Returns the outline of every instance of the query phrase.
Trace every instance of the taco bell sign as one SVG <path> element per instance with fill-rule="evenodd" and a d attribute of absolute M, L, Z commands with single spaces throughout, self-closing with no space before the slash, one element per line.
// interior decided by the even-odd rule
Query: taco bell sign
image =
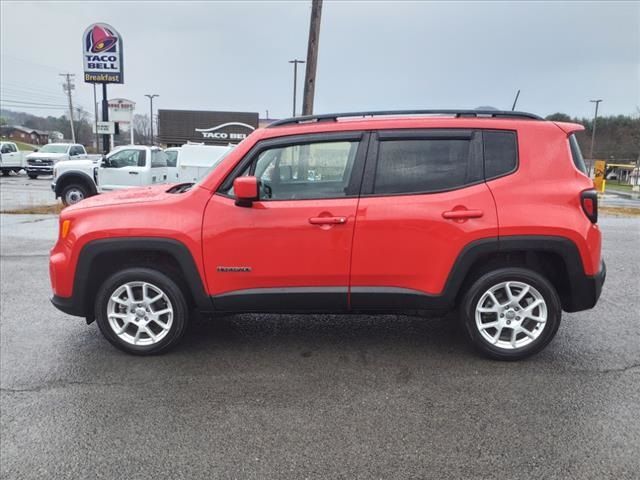
<path fill-rule="evenodd" d="M 83 35 L 83 49 L 84 81 L 88 83 L 123 83 L 123 49 L 122 38 L 114 28 L 107 24 L 101 23 L 96 23 L 89 26 L 85 31 Z"/>

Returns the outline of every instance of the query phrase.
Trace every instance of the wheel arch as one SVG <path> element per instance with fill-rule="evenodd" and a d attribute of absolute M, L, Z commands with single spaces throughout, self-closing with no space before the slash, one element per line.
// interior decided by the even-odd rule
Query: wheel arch
<path fill-rule="evenodd" d="M 134 238 L 115 238 L 95 240 L 84 245 L 80 253 L 75 272 L 72 295 L 75 315 L 85 316 L 90 324 L 94 317 L 93 306 L 95 294 L 108 277 L 121 269 L 133 267 L 148 267 L 165 273 L 182 289 L 188 302 L 201 310 L 211 310 L 211 302 L 193 257 L 189 250 L 183 243 L 173 239 L 152 237 L 138 237 Z"/>
<path fill-rule="evenodd" d="M 88 187 L 89 195 L 95 195 L 98 193 L 96 184 L 93 178 L 84 172 L 69 172 L 61 174 L 56 180 L 55 191 L 56 198 L 61 197 L 64 188 L 73 183 L 80 183 Z"/>
<path fill-rule="evenodd" d="M 516 266 L 530 269 L 542 275 L 550 281 L 556 290 L 561 300 L 563 310 L 570 312 L 593 308 L 592 300 L 594 296 L 590 291 L 592 287 L 591 277 L 585 274 L 582 260 L 578 248 L 574 242 L 568 238 L 552 236 L 509 236 L 497 238 L 483 239 L 467 245 L 457 259 L 447 280 L 445 288 L 445 295 L 452 303 L 457 304 L 469 285 L 482 275 L 498 268 Z"/>

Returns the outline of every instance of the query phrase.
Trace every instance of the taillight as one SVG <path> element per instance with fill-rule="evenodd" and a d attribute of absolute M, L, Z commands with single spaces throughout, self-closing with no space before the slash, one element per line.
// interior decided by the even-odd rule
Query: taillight
<path fill-rule="evenodd" d="M 598 217 L 598 199 L 597 192 L 592 189 L 581 192 L 581 205 L 584 212 L 588 219 L 593 223 L 597 223 Z"/>

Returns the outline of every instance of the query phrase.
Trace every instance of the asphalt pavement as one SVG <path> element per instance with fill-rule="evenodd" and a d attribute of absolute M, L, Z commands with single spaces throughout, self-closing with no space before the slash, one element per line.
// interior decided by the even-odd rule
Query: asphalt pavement
<path fill-rule="evenodd" d="M 39 206 L 56 204 L 57 202 L 54 194 L 51 189 L 52 176 L 42 176 L 35 179 L 29 179 L 25 173 L 16 174 L 12 173 L 9 177 L 0 176 L 0 211 L 8 211 Z"/>
<path fill-rule="evenodd" d="M 56 217 L 1 215 L 0 384 L 0 478 L 13 479 L 279 478 L 588 479 L 638 479 L 640 465 L 640 218 L 601 217 L 608 276 L 599 305 L 591 311 L 564 315 L 557 337 L 541 354 L 519 363 L 503 363 L 480 358 L 467 344 L 451 318 L 431 320 L 399 316 L 251 315 L 231 316 L 193 325 L 183 342 L 168 354 L 147 358 L 129 356 L 111 347 L 96 328 L 51 307 L 46 255 L 56 234 Z"/>

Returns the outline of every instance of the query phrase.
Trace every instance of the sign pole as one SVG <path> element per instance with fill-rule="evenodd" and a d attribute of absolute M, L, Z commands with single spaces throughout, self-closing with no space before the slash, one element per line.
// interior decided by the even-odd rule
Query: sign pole
<path fill-rule="evenodd" d="M 102 101 L 102 121 L 108 122 L 109 118 L 108 110 L 107 89 L 107 84 L 102 82 L 102 92 L 103 96 Z M 106 155 L 109 151 L 109 134 L 103 134 L 103 154 Z"/>

